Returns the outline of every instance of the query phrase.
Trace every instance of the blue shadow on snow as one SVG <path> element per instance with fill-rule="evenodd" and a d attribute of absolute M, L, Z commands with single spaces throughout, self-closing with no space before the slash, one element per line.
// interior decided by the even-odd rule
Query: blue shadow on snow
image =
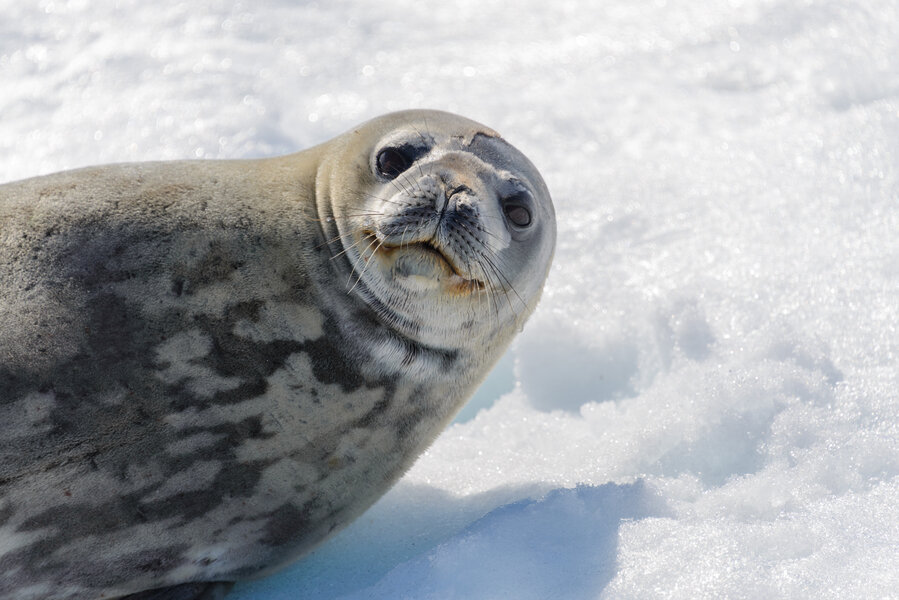
<path fill-rule="evenodd" d="M 226 600 L 308 600 L 404 598 L 473 598 L 514 597 L 519 599 L 596 597 L 614 577 L 617 570 L 618 532 L 623 522 L 668 514 L 663 502 L 641 482 L 553 489 L 536 500 L 529 497 L 540 493 L 536 487 L 505 488 L 459 498 L 431 487 L 400 484 L 400 491 L 389 493 L 366 514 L 320 548 L 286 570 L 260 581 L 238 584 Z"/>

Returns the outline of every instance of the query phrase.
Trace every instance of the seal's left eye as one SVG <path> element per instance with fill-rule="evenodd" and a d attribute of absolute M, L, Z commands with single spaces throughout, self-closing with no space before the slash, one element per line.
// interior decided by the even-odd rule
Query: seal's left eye
<path fill-rule="evenodd" d="M 522 205 L 511 202 L 503 205 L 503 210 L 509 222 L 510 222 L 517 227 L 528 227 L 531 223 L 532 219 L 530 211 Z"/>
<path fill-rule="evenodd" d="M 413 159 L 409 153 L 400 148 L 389 147 L 381 150 L 376 157 L 376 164 L 378 172 L 381 176 L 389 179 L 393 179 L 411 166 Z"/>

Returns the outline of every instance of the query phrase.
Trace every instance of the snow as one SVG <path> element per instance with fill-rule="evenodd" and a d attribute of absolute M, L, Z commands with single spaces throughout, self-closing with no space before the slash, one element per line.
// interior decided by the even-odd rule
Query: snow
<path fill-rule="evenodd" d="M 555 262 L 539 310 L 471 403 L 397 486 L 358 521 L 299 563 L 262 581 L 239 584 L 229 599 L 498 598 L 824 598 L 899 597 L 899 111 L 899 4 L 894 0 L 607 0 L 603 3 L 474 0 L 451 3 L 333 0 L 326 3 L 118 2 L 0 2 L 0 182 L 95 163 L 177 158 L 270 156 L 308 147 L 378 113 L 425 106 L 461 113 L 499 130 L 539 166 L 554 196 L 560 232 Z"/>

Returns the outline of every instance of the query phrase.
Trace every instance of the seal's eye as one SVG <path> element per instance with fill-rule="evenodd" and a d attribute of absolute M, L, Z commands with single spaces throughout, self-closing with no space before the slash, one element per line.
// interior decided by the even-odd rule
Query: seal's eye
<path fill-rule="evenodd" d="M 410 153 L 403 148 L 388 147 L 381 150 L 376 157 L 376 164 L 378 172 L 381 176 L 389 179 L 393 179 L 411 166 L 413 159 Z"/>
<path fill-rule="evenodd" d="M 504 213 L 509 222 L 513 225 L 520 228 L 528 227 L 532 222 L 531 212 L 523 205 L 517 202 L 516 202 L 514 198 L 504 203 L 503 208 Z"/>

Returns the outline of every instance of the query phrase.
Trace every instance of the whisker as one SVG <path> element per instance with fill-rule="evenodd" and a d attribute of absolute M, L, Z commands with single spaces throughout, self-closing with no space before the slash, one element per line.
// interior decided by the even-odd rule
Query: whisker
<path fill-rule="evenodd" d="M 391 184 L 396 188 L 399 193 L 407 195 L 412 195 L 408 189 L 404 186 L 402 186 L 398 176 L 390 180 Z"/>
<path fill-rule="evenodd" d="M 506 243 L 505 240 L 497 235 L 483 228 L 476 230 L 482 232 L 487 235 L 494 238 L 500 242 Z M 464 229 L 470 235 L 475 238 L 477 238 L 476 233 L 466 226 L 465 222 L 458 222 L 457 224 Z"/>
<path fill-rule="evenodd" d="M 410 126 L 419 136 L 422 142 L 426 145 L 428 145 L 429 141 L 414 125 L 410 125 Z M 427 129 L 427 123 L 425 119 L 425 125 Z"/>
<path fill-rule="evenodd" d="M 352 293 L 356 286 L 360 283 L 362 278 L 370 263 L 373 259 L 375 255 L 382 245 L 384 243 L 375 239 L 375 241 L 378 241 L 378 245 L 372 252 L 370 256 L 367 260 L 363 258 L 365 264 L 362 270 L 359 274 L 356 283 L 348 290 L 348 294 Z M 372 247 L 370 243 L 369 248 Z M 364 256 L 364 250 L 363 253 Z"/>
<path fill-rule="evenodd" d="M 482 289 L 487 298 L 488 307 L 492 305 L 494 309 L 495 317 L 498 321 L 499 313 L 498 305 L 493 291 L 498 287 L 495 280 L 484 266 L 481 260 L 483 254 L 477 251 L 466 238 L 462 236 L 461 240 L 469 250 L 468 254 L 466 254 L 466 264 L 471 278 L 475 280 L 479 280 L 475 275 L 467 258 L 473 255 L 475 259 L 475 263 L 480 270 L 484 285 L 479 287 L 479 303 Z"/>
<path fill-rule="evenodd" d="M 362 242 L 363 242 L 365 238 L 361 238 L 349 246 L 345 246 L 344 249 L 335 255 L 331 256 L 329 260 L 333 260 L 339 257 L 347 252 L 351 249 L 357 246 Z"/>
<path fill-rule="evenodd" d="M 345 216 L 352 218 L 366 217 L 379 216 L 387 216 L 385 212 L 381 211 L 371 211 L 367 212 L 346 213 Z"/>
<path fill-rule="evenodd" d="M 346 237 L 351 238 L 354 232 L 349 232 L 351 233 L 340 234 L 330 239 L 326 240 L 320 244 L 319 244 L 313 248 L 316 250 L 320 249 L 324 246 L 328 246 L 332 243 Z"/>
<path fill-rule="evenodd" d="M 496 285 L 493 279 L 487 271 L 480 259 L 482 258 L 479 254 L 478 256 L 477 263 L 481 270 L 483 276 L 489 285 L 485 289 L 487 293 L 488 305 L 493 307 L 495 322 L 499 322 L 499 308 L 497 300 L 495 296 Z"/>
<path fill-rule="evenodd" d="M 359 259 L 363 260 L 365 264 L 358 278 L 356 283 L 351 287 L 347 293 L 350 293 L 358 284 L 368 265 L 368 262 L 364 258 L 365 253 L 376 243 L 378 242 L 378 238 L 374 237 L 370 244 L 359 254 Z M 358 265 L 354 263 L 354 267 L 347 280 L 346 286 L 349 286 L 350 282 L 355 271 L 358 269 Z"/>
<path fill-rule="evenodd" d="M 404 172 L 403 171 L 402 175 L 405 181 L 409 184 L 411 188 L 418 191 L 419 194 L 423 194 L 423 190 L 420 186 L 420 183 L 410 178 L 408 174 L 408 170 Z"/>
<path fill-rule="evenodd" d="M 496 265 L 484 254 L 478 254 L 479 264 L 480 264 L 485 275 L 488 275 L 488 279 L 491 283 L 491 285 L 495 291 L 497 290 L 508 296 L 505 289 L 505 286 L 501 280 L 499 271 L 497 269 Z M 489 268 L 489 275 L 488 272 L 488 266 Z"/>
<path fill-rule="evenodd" d="M 409 244 L 408 239 L 407 241 L 406 235 L 408 231 L 409 226 L 408 224 L 404 227 L 403 232 L 401 238 L 400 237 L 401 243 L 401 247 L 405 247 L 408 248 Z"/>
<path fill-rule="evenodd" d="M 393 204 L 404 207 L 411 206 L 411 203 L 407 202 L 398 202 L 394 200 L 386 198 L 381 197 L 370 193 L 364 192 L 358 192 L 358 197 L 364 197 L 386 203 Z"/>
<path fill-rule="evenodd" d="M 508 277 L 504 274 L 503 270 L 499 268 L 500 258 L 496 253 L 490 250 L 488 246 L 479 240 L 477 241 L 482 244 L 489 256 L 484 256 L 487 261 L 497 269 L 497 273 L 505 282 L 509 290 L 513 292 L 526 309 L 527 304 L 520 296 Z M 496 263 L 490 260 L 491 255 L 496 262 Z"/>
<path fill-rule="evenodd" d="M 466 241 L 469 249 L 475 252 L 485 260 L 497 276 L 497 279 L 502 281 L 501 289 L 508 299 L 508 291 L 514 293 L 524 308 L 528 307 L 526 303 L 517 292 L 509 279 L 503 272 L 492 258 L 499 262 L 499 256 L 482 240 L 477 236 L 467 227 L 465 223 L 459 222 L 458 226 L 468 233 L 468 237 L 475 241 L 483 248 L 483 252 L 478 252 Z M 514 309 L 509 301 L 511 310 L 514 314 Z M 486 230 L 481 229 L 479 230 L 489 234 Z"/>
<path fill-rule="evenodd" d="M 509 305 L 510 310 L 514 315 L 515 311 L 509 296 L 508 291 L 512 291 L 522 303 L 522 305 L 526 307 L 526 305 L 508 279 L 491 259 L 485 255 L 481 256 L 487 263 L 500 280 L 504 281 L 506 283 L 500 287 Z"/>
<path fill-rule="evenodd" d="M 477 294 L 478 310 L 481 310 L 484 295 L 486 286 L 481 283 L 476 284 Z M 466 264 L 466 268 L 468 273 L 468 278 L 473 281 L 477 281 L 473 270 L 471 261 L 470 257 L 466 256 L 465 260 Z"/>

